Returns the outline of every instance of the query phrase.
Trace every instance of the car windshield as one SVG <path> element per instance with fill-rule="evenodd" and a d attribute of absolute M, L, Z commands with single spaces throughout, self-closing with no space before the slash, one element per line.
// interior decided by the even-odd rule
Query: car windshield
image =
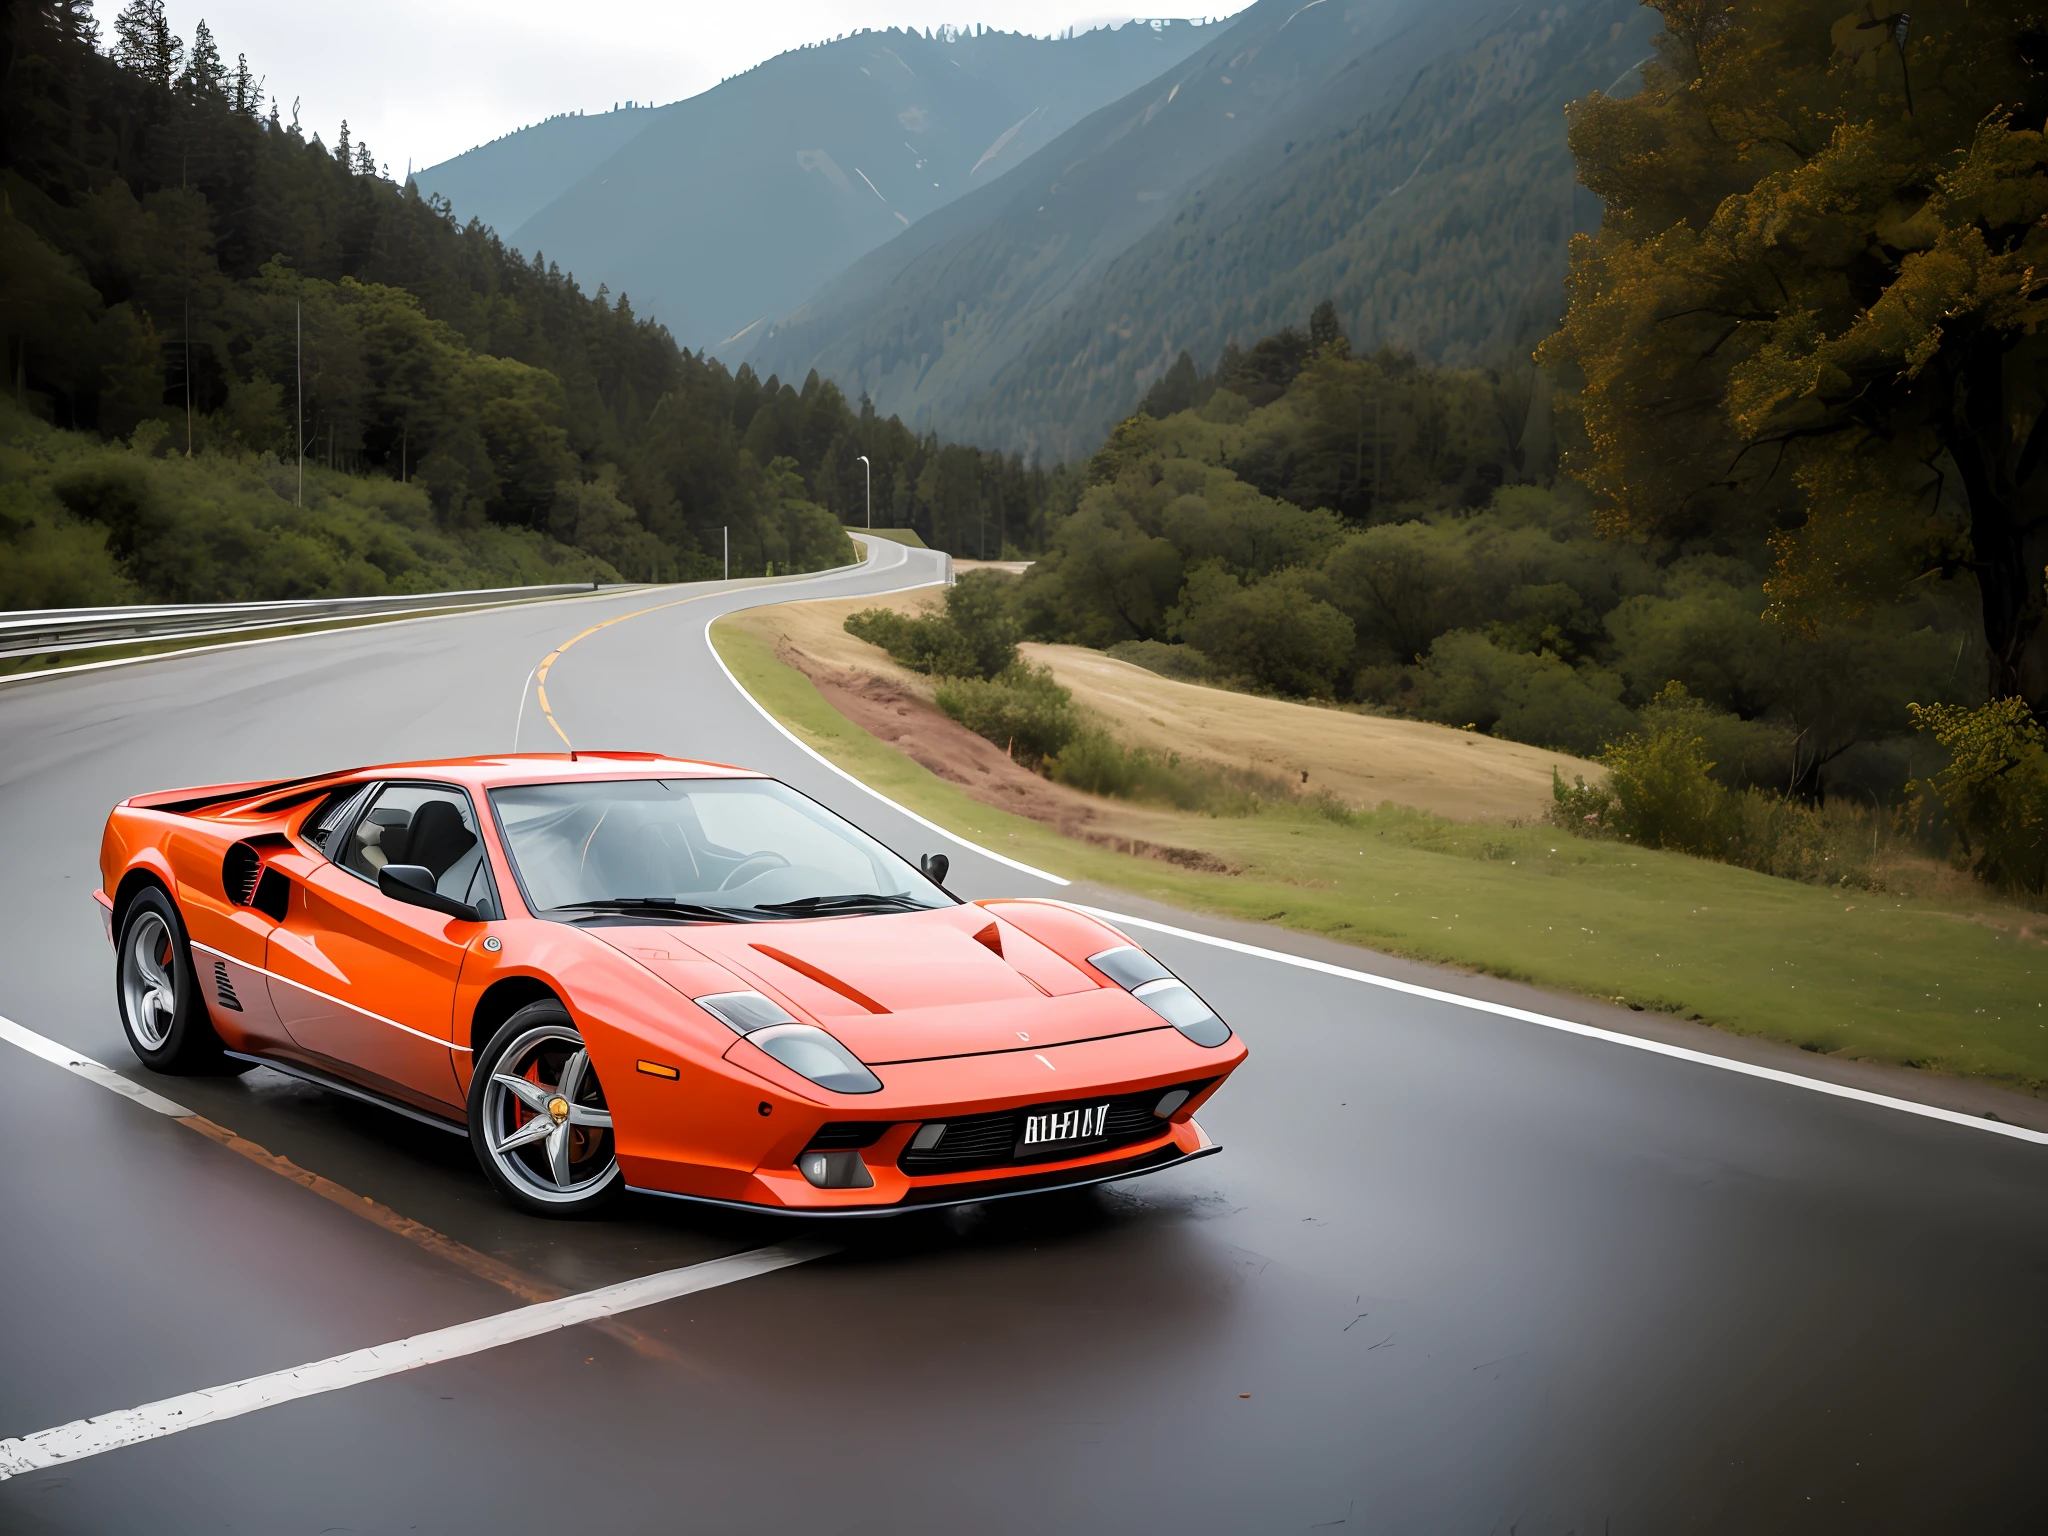
<path fill-rule="evenodd" d="M 954 904 L 951 898 L 908 863 L 836 815 L 779 782 L 761 779 L 645 779 L 532 785 L 497 789 L 490 793 L 518 877 L 535 912 L 573 921 L 744 921 L 929 909 Z"/>

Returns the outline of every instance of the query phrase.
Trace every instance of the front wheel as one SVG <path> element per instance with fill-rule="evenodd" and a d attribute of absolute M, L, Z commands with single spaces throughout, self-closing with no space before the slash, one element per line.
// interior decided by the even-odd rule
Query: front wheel
<path fill-rule="evenodd" d="M 125 1034 L 135 1054 L 150 1070 L 164 1074 L 191 1075 L 249 1070 L 227 1059 L 197 986 L 184 925 L 174 902 L 161 890 L 152 886 L 136 894 L 124 915 L 117 951 L 117 999 Z"/>
<path fill-rule="evenodd" d="M 589 1214 L 616 1198 L 622 1186 L 609 1109 L 580 1034 L 568 1012 L 557 1002 L 542 1000 L 517 1011 L 496 1034 L 475 1062 L 468 1100 L 470 1135 L 475 1153 L 488 1177 L 512 1203 L 531 1214 L 561 1217 Z"/>

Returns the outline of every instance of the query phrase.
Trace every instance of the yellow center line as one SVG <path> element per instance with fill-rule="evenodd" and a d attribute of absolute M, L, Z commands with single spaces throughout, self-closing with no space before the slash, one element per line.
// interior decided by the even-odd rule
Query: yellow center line
<path fill-rule="evenodd" d="M 651 606 L 620 615 L 588 628 L 567 640 L 546 656 L 537 667 L 535 677 L 538 702 L 548 723 L 567 748 L 573 750 L 572 743 L 552 712 L 547 695 L 545 685 L 550 668 L 569 649 L 585 638 L 611 626 L 649 613 L 704 600 L 719 593 L 701 593 L 689 597 Z"/>

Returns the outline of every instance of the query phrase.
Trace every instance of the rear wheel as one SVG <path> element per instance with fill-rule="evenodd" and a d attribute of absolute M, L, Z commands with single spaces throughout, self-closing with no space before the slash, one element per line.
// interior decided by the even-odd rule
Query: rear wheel
<path fill-rule="evenodd" d="M 152 1071 L 177 1075 L 244 1071 L 245 1067 L 226 1058 L 197 985 L 184 926 L 174 902 L 160 889 L 152 886 L 136 894 L 125 913 L 117 949 L 117 998 L 125 1033 L 135 1054 Z"/>
<path fill-rule="evenodd" d="M 510 1017 L 475 1061 L 469 1095 L 468 1116 L 473 1149 L 486 1174 L 515 1205 L 534 1214 L 559 1217 L 588 1214 L 615 1200 L 622 1187 L 609 1109 L 584 1042 L 569 1013 L 552 1000 L 530 1004 Z"/>

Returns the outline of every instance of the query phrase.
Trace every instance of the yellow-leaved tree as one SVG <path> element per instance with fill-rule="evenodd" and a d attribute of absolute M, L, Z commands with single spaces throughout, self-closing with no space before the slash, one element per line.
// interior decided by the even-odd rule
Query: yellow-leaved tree
<path fill-rule="evenodd" d="M 2017 696 L 2048 718 L 2048 627 L 2044 627 L 2044 566 L 2048 566 L 2048 331 L 2048 6 L 2011 0 L 1921 0 L 1906 14 L 1832 0 L 1649 0 L 1667 25 L 1640 92 L 1623 100 L 1597 94 L 1572 106 L 1568 127 L 1580 177 L 1607 205 L 1601 231 L 1574 241 L 1568 317 L 1538 359 L 1581 374 L 1584 436 L 1568 467 L 1598 492 L 1614 532 L 1696 538 L 1720 530 L 1769 531 L 1777 557 L 1769 588 L 1776 620 L 1804 628 L 1892 601 L 1916 578 L 1971 575 L 1979 588 L 1993 696 Z"/>

